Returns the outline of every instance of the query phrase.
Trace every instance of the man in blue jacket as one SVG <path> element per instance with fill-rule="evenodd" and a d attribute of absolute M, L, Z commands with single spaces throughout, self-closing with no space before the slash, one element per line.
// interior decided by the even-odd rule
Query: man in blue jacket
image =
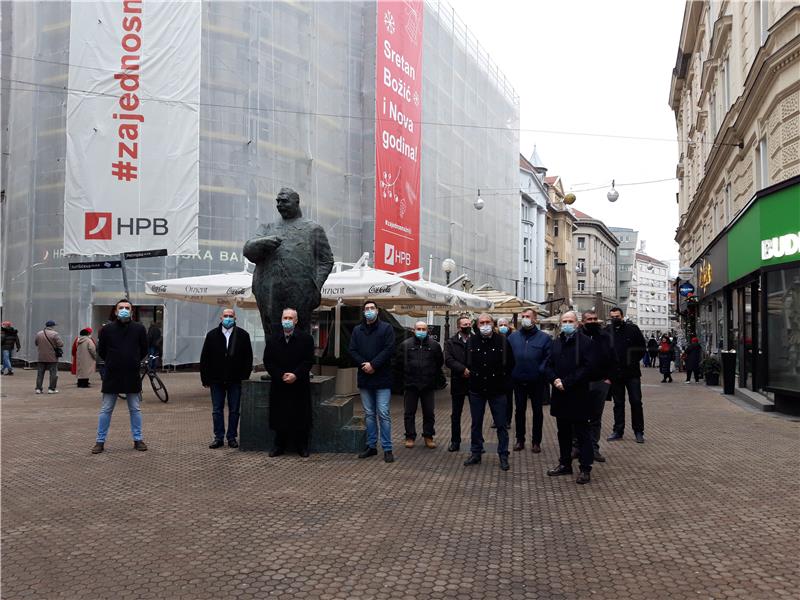
<path fill-rule="evenodd" d="M 394 461 L 392 449 L 390 406 L 392 377 L 391 368 L 391 360 L 394 350 L 395 335 L 392 326 L 378 319 L 377 305 L 371 301 L 366 301 L 363 306 L 364 321 L 354 328 L 349 347 L 350 355 L 359 367 L 357 379 L 366 421 L 367 435 L 367 447 L 359 454 L 359 458 L 366 458 L 377 455 L 378 421 L 380 426 L 380 439 L 384 454 L 384 461 L 389 463 Z"/>
<path fill-rule="evenodd" d="M 533 412 L 533 419 L 531 439 L 533 453 L 541 452 L 543 417 L 543 404 L 546 384 L 543 371 L 551 352 L 552 338 L 547 334 L 536 327 L 537 314 L 535 310 L 529 308 L 520 313 L 520 329 L 512 333 L 508 338 L 514 357 L 514 368 L 512 375 L 514 385 L 516 413 L 515 418 L 516 440 L 514 451 L 522 451 L 525 446 L 526 412 L 528 399 L 530 398 Z"/>

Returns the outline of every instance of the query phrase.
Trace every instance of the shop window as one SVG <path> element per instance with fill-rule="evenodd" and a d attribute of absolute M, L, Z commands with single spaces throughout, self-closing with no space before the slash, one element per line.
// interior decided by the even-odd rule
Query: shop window
<path fill-rule="evenodd" d="M 767 273 L 767 362 L 767 385 L 772 388 L 800 391 L 800 267 L 796 267 Z"/>

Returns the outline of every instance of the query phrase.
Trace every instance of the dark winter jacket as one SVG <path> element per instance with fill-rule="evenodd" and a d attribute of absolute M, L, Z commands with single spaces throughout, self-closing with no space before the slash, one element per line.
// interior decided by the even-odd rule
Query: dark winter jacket
<path fill-rule="evenodd" d="M 592 349 L 593 367 L 591 381 L 600 381 L 612 378 L 617 369 L 617 359 L 616 355 L 612 350 L 612 345 L 611 338 L 607 331 L 601 328 L 595 331 L 591 328 L 581 327 L 581 332 L 591 338 L 593 343 Z"/>
<path fill-rule="evenodd" d="M 632 323 L 624 322 L 617 326 L 611 324 L 606 329 L 610 336 L 612 347 L 617 359 L 617 364 L 613 380 L 619 381 L 641 377 L 641 372 L 639 364 L 646 351 L 646 342 L 638 326 Z"/>
<path fill-rule="evenodd" d="M 205 386 L 212 384 L 236 383 L 249 379 L 253 368 L 253 353 L 250 337 L 247 331 L 237 326 L 232 328 L 229 342 L 227 344 L 221 323 L 207 333 L 201 353 L 200 364 L 201 383 Z"/>
<path fill-rule="evenodd" d="M 271 378 L 269 413 L 269 427 L 275 431 L 289 430 L 308 431 L 312 423 L 310 385 L 310 373 L 314 359 L 314 342 L 311 335 L 296 329 L 287 340 L 283 331 L 279 331 L 267 338 L 263 357 L 265 367 Z M 290 371 L 298 378 L 291 384 L 283 382 L 282 376 Z"/>
<path fill-rule="evenodd" d="M 18 330 L 13 327 L 2 327 L 2 342 L 1 344 L 2 350 L 6 350 L 10 351 L 14 350 L 19 351 L 21 346 L 20 345 Z"/>
<path fill-rule="evenodd" d="M 543 378 L 543 371 L 552 347 L 552 339 L 548 334 L 533 326 L 530 330 L 522 329 L 514 332 L 507 338 L 513 352 L 515 365 L 512 374 L 513 381 L 526 382 L 533 382 Z"/>
<path fill-rule="evenodd" d="M 665 377 L 671 374 L 671 364 L 675 359 L 675 351 L 673 345 L 669 342 L 662 342 L 659 348 L 658 359 L 659 357 L 659 370 Z"/>
<path fill-rule="evenodd" d="M 359 388 L 372 389 L 382 389 L 391 388 L 392 382 L 391 359 L 394 352 L 395 335 L 392 326 L 378 318 L 374 323 L 368 324 L 364 321 L 353 329 L 350 341 L 349 352 L 352 358 L 358 367 L 357 383 Z M 367 361 L 376 370 L 371 374 L 367 374 L 361 369 L 361 365 Z"/>
<path fill-rule="evenodd" d="M 594 370 L 593 342 L 591 338 L 579 332 L 566 337 L 562 332 L 554 341 L 551 354 L 545 369 L 548 382 L 552 384 L 557 379 L 561 379 L 564 391 L 551 387 L 551 415 L 558 418 L 582 420 L 591 418 L 593 408 L 589 393 L 589 384 L 592 379 Z"/>
<path fill-rule="evenodd" d="M 450 385 L 451 395 L 460 396 L 468 393 L 469 387 L 469 378 L 463 377 L 464 373 L 467 368 L 467 342 L 463 341 L 460 332 L 449 338 L 445 343 L 445 364 L 450 369 L 451 377 Z"/>
<path fill-rule="evenodd" d="M 701 345 L 697 342 L 692 342 L 685 348 L 685 359 L 684 363 L 686 371 L 691 370 L 699 369 L 703 353 Z"/>
<path fill-rule="evenodd" d="M 484 396 L 494 396 L 505 395 L 515 363 L 513 353 L 506 337 L 498 333 L 492 333 L 491 336 L 475 335 L 470 338 L 467 348 L 467 366 L 470 372 L 469 383 L 469 391 Z"/>
<path fill-rule="evenodd" d="M 140 323 L 132 321 L 124 323 L 118 320 L 114 320 L 101 329 L 97 352 L 105 363 L 105 372 L 102 385 L 102 393 L 118 394 L 123 393 L 141 393 L 140 363 L 147 355 L 148 350 L 146 330 Z"/>
<path fill-rule="evenodd" d="M 650 356 L 657 354 L 658 350 L 658 342 L 654 339 L 656 338 L 650 338 L 647 342 L 647 352 L 652 355 Z"/>
<path fill-rule="evenodd" d="M 404 366 L 404 387 L 421 390 L 435 388 L 444 362 L 443 354 L 440 345 L 428 335 L 423 341 L 413 337 L 402 342 L 400 350 Z"/>

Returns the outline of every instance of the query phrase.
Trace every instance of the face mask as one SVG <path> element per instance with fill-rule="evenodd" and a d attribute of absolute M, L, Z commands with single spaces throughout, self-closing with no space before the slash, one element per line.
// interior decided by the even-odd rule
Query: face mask
<path fill-rule="evenodd" d="M 616 327 L 621 325 L 622 323 L 622 318 L 618 317 L 612 317 L 611 319 L 611 323 Z"/>
<path fill-rule="evenodd" d="M 500 326 L 499 329 L 500 333 L 505 334 L 507 334 L 509 330 L 510 329 L 506 326 Z"/>
<path fill-rule="evenodd" d="M 365 317 L 368 321 L 372 321 L 376 319 L 377 315 L 377 311 L 371 309 L 369 310 L 364 311 L 364 315 Z"/>
<path fill-rule="evenodd" d="M 427 336 L 427 331 L 415 331 L 415 335 L 418 339 L 422 340 L 426 338 Z"/>
<path fill-rule="evenodd" d="M 561 328 L 562 332 L 567 335 L 572 335 L 576 330 L 576 328 L 574 324 L 570 323 L 562 323 Z"/>
<path fill-rule="evenodd" d="M 492 332 L 492 325 L 483 325 L 479 327 L 479 329 L 482 335 L 487 336 L 491 334 Z"/>
<path fill-rule="evenodd" d="M 286 319 L 288 320 L 282 320 L 282 326 L 285 332 L 286 331 L 290 331 L 294 329 L 294 322 L 291 320 Z"/>
<path fill-rule="evenodd" d="M 521 326 L 526 329 L 530 328 L 533 326 L 532 319 L 525 317 L 524 316 L 521 320 Z"/>
<path fill-rule="evenodd" d="M 232 328 L 235 324 L 235 318 L 231 317 L 224 317 L 222 320 L 222 325 L 227 329 L 228 329 Z"/>
<path fill-rule="evenodd" d="M 131 311 L 128 309 L 123 308 L 118 310 L 117 313 L 118 318 L 124 321 L 129 320 L 131 315 Z"/>
<path fill-rule="evenodd" d="M 467 335 L 469 335 L 471 331 L 471 327 L 469 326 L 465 326 L 467 327 L 462 327 L 460 330 L 462 334 Z"/>
<path fill-rule="evenodd" d="M 583 327 L 587 333 L 593 335 L 600 332 L 601 327 L 600 323 L 593 322 L 591 323 L 586 323 Z"/>

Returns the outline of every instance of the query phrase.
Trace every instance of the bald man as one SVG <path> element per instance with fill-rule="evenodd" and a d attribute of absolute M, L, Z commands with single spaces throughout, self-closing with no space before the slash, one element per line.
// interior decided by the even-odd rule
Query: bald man
<path fill-rule="evenodd" d="M 434 427 L 435 421 L 434 412 L 436 383 L 444 362 L 444 358 L 440 345 L 429 336 L 427 323 L 419 320 L 415 325 L 414 336 L 404 341 L 401 345 L 400 351 L 403 358 L 404 374 L 404 395 L 405 411 L 404 415 L 405 431 L 405 448 L 414 448 L 416 436 L 416 413 L 418 404 L 422 403 L 423 421 L 423 437 L 425 445 L 428 449 L 437 448 L 434 439 L 435 431 Z"/>

